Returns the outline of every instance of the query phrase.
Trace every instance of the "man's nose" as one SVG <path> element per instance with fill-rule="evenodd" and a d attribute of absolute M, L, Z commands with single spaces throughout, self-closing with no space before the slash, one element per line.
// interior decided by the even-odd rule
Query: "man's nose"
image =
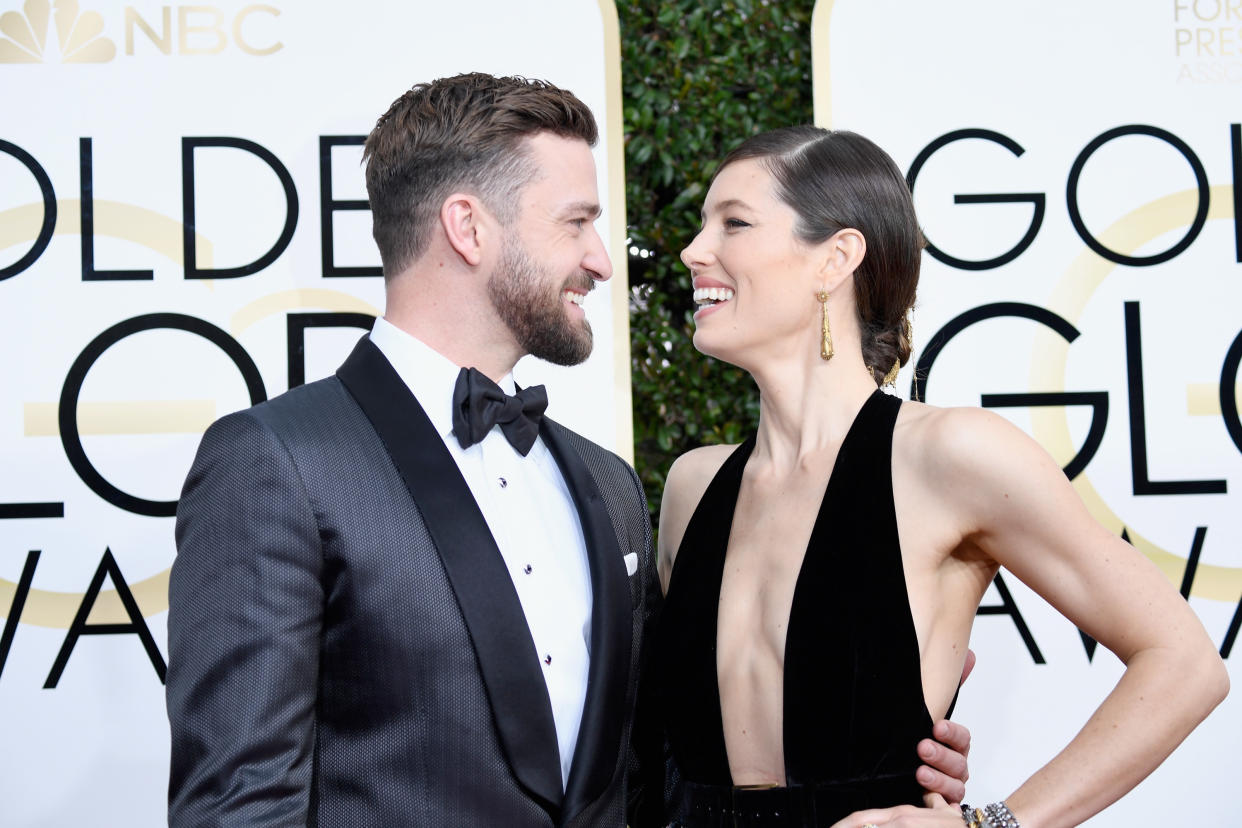
<path fill-rule="evenodd" d="M 590 225 L 592 238 L 587 252 L 582 261 L 582 267 L 589 272 L 594 280 L 602 282 L 610 279 L 613 273 L 612 264 L 602 240 L 594 225 Z"/>

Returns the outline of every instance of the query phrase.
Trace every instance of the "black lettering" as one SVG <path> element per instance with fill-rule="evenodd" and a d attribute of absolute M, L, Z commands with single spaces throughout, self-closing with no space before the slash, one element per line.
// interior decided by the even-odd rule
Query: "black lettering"
<path fill-rule="evenodd" d="M 49 176 L 34 157 L 16 145 L 0 139 L 0 151 L 10 155 L 27 168 L 35 179 L 41 191 L 44 215 L 40 229 L 32 246 L 24 255 L 11 265 L 0 267 L 0 281 L 10 278 L 24 271 L 32 265 L 46 249 L 50 242 L 54 232 L 57 215 L 57 204 L 55 195 Z"/>
<path fill-rule="evenodd" d="M 334 200 L 331 192 L 332 148 L 336 146 L 355 146 L 364 144 L 366 136 L 320 136 L 319 162 L 320 186 L 321 265 L 323 278 L 371 276 L 383 276 L 382 266 L 351 266 L 339 267 L 334 264 L 333 213 L 337 211 L 356 210 L 369 210 L 368 200 Z"/>
<path fill-rule="evenodd" d="M 0 519 L 59 518 L 64 518 L 64 502 L 33 502 L 31 503 L 0 503 Z"/>
<path fill-rule="evenodd" d="M 3 631 L 0 635 L 0 675 L 2 675 L 23 609 L 30 590 L 34 574 L 41 552 L 37 550 L 30 550 L 18 582 L 14 596 L 7 614 Z"/>
<path fill-rule="evenodd" d="M 1220 654 L 1222 658 L 1228 658 L 1231 652 L 1239 633 L 1240 628 L 1242 628 L 1242 599 L 1241 597 L 1232 619 L 1220 650 Z"/>
<path fill-rule="evenodd" d="M 1081 448 L 1062 470 L 1071 481 L 1084 470 L 1101 445 L 1107 424 L 1109 405 L 1107 391 L 1094 392 L 1054 392 L 981 395 L 981 405 L 986 408 L 1003 407 L 1090 405 L 1092 409 L 1092 417 L 1088 433 Z"/>
<path fill-rule="evenodd" d="M 1046 201 L 1044 193 L 1009 193 L 1005 194 L 979 194 L 955 195 L 954 204 L 1021 203 L 1031 203 L 1034 209 L 1031 222 L 1025 234 L 1014 247 L 999 256 L 985 260 L 966 260 L 949 255 L 937 247 L 928 239 L 926 245 L 927 252 L 941 262 L 959 269 L 976 271 L 996 268 L 1016 259 L 1032 244 L 1040 229 L 1045 212 Z M 922 167 L 934 153 L 948 144 L 964 139 L 982 139 L 1001 145 L 1018 158 L 1026 151 L 1012 139 L 998 132 L 977 128 L 969 128 L 954 131 L 938 137 L 922 150 L 911 165 L 906 177 L 909 188 L 913 192 L 916 179 Z"/>
<path fill-rule="evenodd" d="M 94 266 L 93 165 L 92 138 L 79 138 L 80 174 L 80 209 L 81 275 L 82 281 L 109 281 L 154 280 L 153 270 L 96 270 Z"/>
<path fill-rule="evenodd" d="M 257 273 L 269 266 L 285 251 L 291 241 L 298 220 L 299 204 L 293 180 L 287 169 L 273 153 L 257 143 L 244 139 L 228 137 L 183 137 L 182 142 L 183 227 L 183 254 L 186 279 L 208 279 L 237 278 Z M 226 147 L 247 151 L 264 161 L 276 174 L 282 186 L 286 200 L 286 216 L 281 234 L 271 249 L 250 264 L 229 268 L 197 268 L 195 237 L 196 224 L 194 154 L 196 148 Z"/>
<path fill-rule="evenodd" d="M 1240 418 L 1236 390 L 1240 365 L 1242 365 L 1242 330 L 1231 343 L 1223 363 L 1219 387 L 1219 398 L 1222 415 L 1227 432 L 1238 450 L 1242 453 L 1242 418 Z"/>
<path fill-rule="evenodd" d="M 90 583 L 44 685 L 44 689 L 55 689 L 78 640 L 82 635 L 106 635 L 137 634 L 161 682 L 166 680 L 166 664 L 122 574 L 109 548 L 106 548 L 102 559 Z M 88 624 L 87 619 L 99 595 L 105 576 L 110 578 L 131 622 L 121 624 Z"/>
<path fill-rule="evenodd" d="M 1168 261 L 1185 251 L 1193 242 L 1206 223 L 1209 206 L 1209 187 L 1206 172 L 1200 160 L 1186 143 L 1168 131 L 1148 125 L 1126 125 L 1109 130 L 1093 139 L 1075 159 L 1068 178 L 1066 196 L 1069 215 L 1072 225 L 1087 246 L 1102 257 L 1115 263 L 1138 267 L 1154 265 Z M 1198 203 L 1195 216 L 1185 236 L 1168 250 L 1149 256 L 1138 257 L 1121 254 L 1106 247 L 1095 238 L 1087 228 L 1079 210 L 1078 197 L 1079 178 L 1088 159 L 1107 142 L 1126 135 L 1146 135 L 1166 142 L 1178 150 L 1191 166 L 1198 186 Z"/>
<path fill-rule="evenodd" d="M 305 383 L 305 329 L 315 327 L 356 327 L 368 331 L 373 325 L 376 318 L 368 314 L 349 312 L 313 312 L 288 314 L 287 319 L 287 345 L 288 387 L 292 389 Z"/>
<path fill-rule="evenodd" d="M 1235 260 L 1242 264 L 1242 124 L 1231 124 L 1230 128 L 1231 140 L 1231 152 L 1233 179 L 1232 185 L 1234 226 L 1235 234 Z"/>
<path fill-rule="evenodd" d="M 1010 302 L 1002 302 L 975 307 L 953 318 L 932 336 L 917 363 L 911 386 L 911 399 L 925 402 L 930 371 L 936 359 L 944 348 L 955 336 L 976 323 L 994 318 L 1011 317 L 1029 319 L 1052 329 L 1068 342 L 1072 342 L 1081 334 L 1071 323 L 1048 309 L 1034 305 Z M 923 386 L 921 395 L 918 387 L 920 380 Z"/>
<path fill-rule="evenodd" d="M 90 342 L 71 366 L 62 389 L 58 410 L 59 430 L 66 457 L 83 482 L 101 497 L 119 508 L 137 514 L 155 517 L 170 517 L 175 515 L 177 501 L 155 501 L 138 498 L 115 487 L 98 472 L 88 458 L 83 447 L 77 425 L 77 405 L 82 385 L 88 372 L 98 358 L 110 347 L 130 335 L 144 331 L 162 329 L 181 330 L 204 337 L 225 352 L 238 368 L 246 384 L 253 405 L 266 399 L 266 392 L 258 368 L 242 346 L 225 331 L 203 320 L 182 314 L 157 313 L 130 318 L 110 327 Z"/>
<path fill-rule="evenodd" d="M 1141 347 L 1140 307 L 1138 302 L 1129 301 L 1124 304 L 1129 402 L 1130 436 L 1132 467 L 1132 482 L 1134 495 L 1207 494 L 1225 494 L 1227 489 L 1225 480 L 1152 481 L 1149 477 L 1146 444 L 1144 387 Z"/>
<path fill-rule="evenodd" d="M 1042 664 L 1046 662 L 1002 577 L 998 571 L 993 582 L 1000 596 L 1002 604 L 996 605 L 980 605 L 976 612 L 976 616 L 991 615 L 1006 615 L 1010 616 L 1031 657 L 1036 664 Z"/>
<path fill-rule="evenodd" d="M 1194 580 L 1197 570 L 1206 534 L 1207 527 L 1197 527 L 1195 532 L 1179 592 L 1184 599 L 1189 599 Z"/>
<path fill-rule="evenodd" d="M 1079 628 L 1078 632 L 1084 648 L 1089 663 L 1093 663 L 1093 658 L 1098 646 L 1098 642 L 1091 636 Z"/>

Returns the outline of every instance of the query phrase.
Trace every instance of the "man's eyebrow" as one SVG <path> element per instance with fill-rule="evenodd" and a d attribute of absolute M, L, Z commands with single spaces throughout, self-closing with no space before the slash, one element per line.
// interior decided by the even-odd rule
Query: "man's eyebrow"
<path fill-rule="evenodd" d="M 579 216 L 584 214 L 592 220 L 598 218 L 602 213 L 602 209 L 598 203 L 587 201 L 579 201 L 564 206 L 559 212 L 561 217 Z"/>
<path fill-rule="evenodd" d="M 753 210 L 747 203 L 740 199 L 733 198 L 724 200 L 716 204 L 714 208 L 714 212 L 722 212 L 734 208 L 740 208 L 748 210 Z M 705 208 L 700 214 L 701 220 L 705 220 L 707 216 L 707 212 Z"/>

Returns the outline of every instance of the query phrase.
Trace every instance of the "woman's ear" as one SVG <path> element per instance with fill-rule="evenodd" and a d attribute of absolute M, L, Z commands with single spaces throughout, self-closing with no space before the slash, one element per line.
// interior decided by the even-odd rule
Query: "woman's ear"
<path fill-rule="evenodd" d="M 845 228 L 838 231 L 824 243 L 824 288 L 831 292 L 854 273 L 865 257 L 866 249 L 866 240 L 858 230 L 851 228 Z"/>
<path fill-rule="evenodd" d="M 486 216 L 479 201 L 473 196 L 465 193 L 454 193 L 447 197 L 440 208 L 439 219 L 449 245 L 468 266 L 477 266 L 483 261 L 483 246 L 488 235 L 486 227 Z"/>

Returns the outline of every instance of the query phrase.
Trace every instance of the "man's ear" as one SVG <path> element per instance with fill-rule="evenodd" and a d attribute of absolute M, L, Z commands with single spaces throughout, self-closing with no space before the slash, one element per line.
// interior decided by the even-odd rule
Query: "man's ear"
<path fill-rule="evenodd" d="M 483 247 L 488 235 L 488 216 L 477 198 L 472 195 L 464 193 L 453 193 L 445 199 L 440 210 L 439 219 L 449 245 L 468 266 L 476 267 L 483 261 Z"/>
<path fill-rule="evenodd" d="M 864 259 L 866 252 L 866 240 L 858 230 L 851 228 L 844 228 L 836 233 L 823 243 L 824 259 L 824 267 L 823 272 L 825 289 L 831 292 L 852 275 Z"/>

